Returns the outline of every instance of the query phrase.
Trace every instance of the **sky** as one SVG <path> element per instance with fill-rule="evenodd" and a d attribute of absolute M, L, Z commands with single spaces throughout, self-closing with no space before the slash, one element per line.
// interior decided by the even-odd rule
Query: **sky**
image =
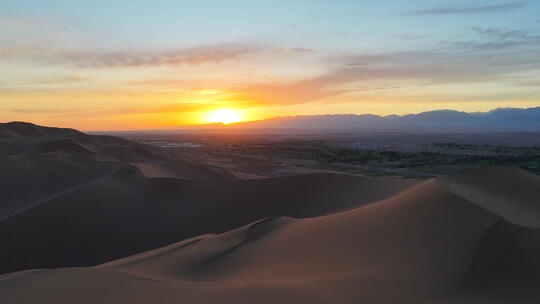
<path fill-rule="evenodd" d="M 215 1 L 146 1 L 0 0 L 0 122 L 19 120 L 48 125 L 93 130 L 155 129 L 218 122 L 226 114 L 229 122 L 295 115 L 370 113 L 382 115 L 416 113 L 429 110 L 450 109 L 470 112 L 485 111 L 500 107 L 533 107 L 540 105 L 540 1 L 436 1 L 432 0 L 390 1 L 331 0 Z"/>

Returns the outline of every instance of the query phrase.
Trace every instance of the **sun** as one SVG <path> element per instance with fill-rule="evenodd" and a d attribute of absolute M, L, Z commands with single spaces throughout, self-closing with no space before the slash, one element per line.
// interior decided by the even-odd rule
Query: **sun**
<path fill-rule="evenodd" d="M 232 123 L 239 122 L 243 120 L 242 116 L 238 110 L 230 109 L 217 109 L 219 110 L 214 110 L 209 112 L 206 120 L 210 123 L 220 123 L 227 124 Z"/>

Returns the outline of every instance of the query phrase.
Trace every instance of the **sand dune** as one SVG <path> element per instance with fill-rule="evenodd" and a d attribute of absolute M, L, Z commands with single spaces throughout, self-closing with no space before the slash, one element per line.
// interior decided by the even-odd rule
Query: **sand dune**
<path fill-rule="evenodd" d="M 223 168 L 215 166 L 201 166 L 198 164 L 182 159 L 177 159 L 173 161 L 158 163 L 134 163 L 133 165 L 140 169 L 145 176 L 153 178 L 163 177 L 183 179 L 194 180 L 221 180 L 238 179 L 238 177 L 229 171 Z"/>
<path fill-rule="evenodd" d="M 391 198 L 364 206 L 324 216 L 300 219 L 273 217 L 218 235 L 201 235 L 165 247 L 90 268 L 74 268 L 24 272 L 0 276 L 0 300 L 4 303 L 31 302 L 39 298 L 42 303 L 70 302 L 87 303 L 112 303 L 128 301 L 134 303 L 217 303 L 356 303 L 363 301 L 370 303 L 528 303 L 538 298 L 537 284 L 540 272 L 538 253 L 539 229 L 508 222 L 508 208 L 501 208 L 501 204 L 515 204 L 503 198 L 512 196 L 514 188 L 498 188 L 498 197 L 481 195 L 486 188 L 481 178 L 489 179 L 496 184 L 517 183 L 531 186 L 523 187 L 514 208 L 522 213 L 535 212 L 539 185 L 524 171 L 500 167 L 466 172 L 453 177 L 429 180 Z M 96 289 L 104 291 L 100 293 L 91 292 Z M 461 190 L 466 183 L 466 191 Z"/>
<path fill-rule="evenodd" d="M 519 169 L 503 167 L 482 168 L 425 181 L 367 177 L 327 172 L 261 178 L 253 167 L 241 172 L 259 177 L 255 179 L 240 179 L 234 167 L 220 166 L 219 161 L 140 144 L 109 136 L 90 136 L 71 129 L 45 128 L 23 123 L 0 124 L 0 190 L 4 195 L 0 210 L 0 274 L 0 303 L 374 303 L 535 303 L 540 296 L 540 177 Z M 257 160 L 253 159 L 246 166 L 256 166 Z"/>
<path fill-rule="evenodd" d="M 0 220 L 69 192 L 82 188 L 99 181 L 109 176 L 117 170 L 120 166 L 117 162 L 108 160 L 100 161 L 91 156 L 83 154 L 72 154 L 54 153 L 45 155 L 41 154 L 11 155 L 0 157 L 0 191 L 2 195 L 2 201 L 0 205 Z"/>
<path fill-rule="evenodd" d="M 199 163 L 191 163 L 183 160 L 181 154 L 166 150 L 136 143 L 124 139 L 108 136 L 90 136 L 75 130 L 43 127 L 27 123 L 14 122 L 0 125 L 0 186 L 2 200 L 0 207 L 0 220 L 37 205 L 104 180 L 120 168 L 134 163 L 151 176 L 163 176 L 190 179 L 216 180 L 230 179 L 235 176 L 223 169 Z"/>
<path fill-rule="evenodd" d="M 471 296 L 483 296 L 488 295 L 492 298 L 497 298 L 511 304 L 520 298 L 528 299 L 528 303 L 538 303 L 540 280 L 540 229 L 521 226 L 513 224 L 505 220 L 500 220 L 489 228 L 484 234 L 468 272 L 459 288 L 460 294 Z"/>
<path fill-rule="evenodd" d="M 51 137 L 82 135 L 83 133 L 73 129 L 63 128 L 48 127 L 38 126 L 30 123 L 22 122 L 11 122 L 9 123 L 4 123 L 0 124 L 0 138 L 40 137 L 46 136 Z"/>
<path fill-rule="evenodd" d="M 386 198 L 405 190 L 418 182 L 396 179 L 384 179 L 334 174 L 316 174 L 254 180 L 194 181 L 165 178 L 147 178 L 135 166 L 127 166 L 105 180 L 46 202 L 26 211 L 0 221 L 0 242 L 11 244 L 0 252 L 0 272 L 4 273 L 23 269 L 93 265 L 162 246 L 200 234 L 223 232 L 269 216 L 280 216 L 305 217 L 322 215 Z"/>
<path fill-rule="evenodd" d="M 101 266 L 117 269 L 137 276 L 159 280 L 173 281 L 216 282 L 267 282 L 284 280 L 316 286 L 330 284 L 341 289 L 344 296 L 337 301 L 342 302 L 352 295 L 357 299 L 363 296 L 379 301 L 378 297 L 398 297 L 404 293 L 413 296 L 423 295 L 424 290 L 437 294 L 449 292 L 456 287 L 466 270 L 484 231 L 496 220 L 496 216 L 452 194 L 440 189 L 433 181 L 429 181 L 395 198 L 352 210 L 318 218 L 296 220 L 279 218 L 256 223 L 222 235 L 204 237 L 198 241 L 190 240 L 175 250 L 140 255 Z M 460 225 L 452 224 L 459 219 Z"/>
<path fill-rule="evenodd" d="M 449 191 L 466 199 L 501 216 L 509 221 L 519 225 L 540 228 L 540 176 L 516 168 L 506 167 L 497 167 L 493 166 L 465 172 L 451 176 L 442 177 L 437 180 L 437 183 Z"/>

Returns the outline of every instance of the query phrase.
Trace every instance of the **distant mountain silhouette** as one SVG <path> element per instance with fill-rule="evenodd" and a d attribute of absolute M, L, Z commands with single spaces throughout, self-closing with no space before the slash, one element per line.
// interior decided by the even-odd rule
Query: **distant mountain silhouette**
<path fill-rule="evenodd" d="M 451 110 L 442 110 L 423 112 L 418 114 L 378 116 L 379 115 L 365 114 L 361 115 L 347 114 L 301 116 L 279 117 L 258 121 L 235 124 L 230 126 L 231 128 L 298 129 L 342 129 L 363 131 L 410 131 L 433 132 L 458 131 L 462 132 L 493 131 L 540 131 L 540 107 L 523 109 L 513 108 L 500 108 L 485 112 L 470 113 Z"/>

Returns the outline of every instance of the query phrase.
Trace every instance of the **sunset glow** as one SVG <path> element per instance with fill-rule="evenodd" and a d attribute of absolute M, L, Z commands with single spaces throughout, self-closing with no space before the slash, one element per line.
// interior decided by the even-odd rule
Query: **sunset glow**
<path fill-rule="evenodd" d="M 535 12 L 540 11 L 540 2 L 525 2 L 514 5 L 476 6 L 465 0 L 454 1 L 449 9 L 447 1 L 390 1 L 384 5 L 363 1 L 196 1 L 187 5 L 185 1 L 108 1 L 74 2 L 65 0 L 43 1 L 6 1 L 0 4 L 0 98 L 0 121 L 24 120 L 42 124 L 80 128 L 84 130 L 155 129 L 217 122 L 227 123 L 283 116 L 326 114 L 405 114 L 444 109 L 472 112 L 485 111 L 499 107 L 534 107 L 540 105 L 540 30 Z"/>
<path fill-rule="evenodd" d="M 211 123 L 221 123 L 226 124 L 240 122 L 244 120 L 241 115 L 239 111 L 231 109 L 220 109 L 218 110 L 210 111 L 207 116 L 207 118 L 206 122 Z"/>

